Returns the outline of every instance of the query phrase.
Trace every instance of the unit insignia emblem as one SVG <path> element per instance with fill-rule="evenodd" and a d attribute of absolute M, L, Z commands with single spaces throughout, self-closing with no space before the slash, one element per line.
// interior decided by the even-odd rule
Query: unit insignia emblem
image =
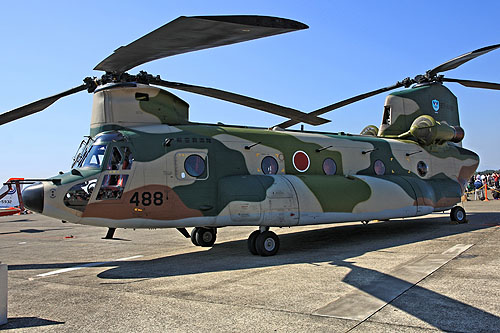
<path fill-rule="evenodd" d="M 435 112 L 437 113 L 439 111 L 440 105 L 438 100 L 434 99 L 433 101 L 432 99 L 432 106 Z"/>

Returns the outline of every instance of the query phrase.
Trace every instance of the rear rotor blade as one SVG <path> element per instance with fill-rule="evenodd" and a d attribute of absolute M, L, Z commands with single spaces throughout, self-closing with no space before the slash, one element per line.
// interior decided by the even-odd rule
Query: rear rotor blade
<path fill-rule="evenodd" d="M 60 93 L 49 97 L 44 98 L 26 105 L 4 113 L 0 115 L 0 125 L 19 119 L 38 112 L 43 110 L 55 102 L 59 99 L 66 96 L 79 92 L 88 88 L 88 84 L 83 84 L 79 86 Z"/>
<path fill-rule="evenodd" d="M 442 81 L 459 83 L 460 84 L 467 87 L 480 88 L 491 89 L 496 90 L 500 90 L 500 84 L 498 83 L 486 82 L 481 81 L 465 80 L 461 79 L 445 78 L 441 78 Z"/>
<path fill-rule="evenodd" d="M 431 77 L 435 76 L 438 73 L 454 69 L 471 60 L 479 56 L 483 55 L 500 47 L 500 44 L 496 44 L 490 46 L 484 47 L 470 52 L 457 57 L 446 62 L 434 68 L 427 72 L 428 76 Z"/>
<path fill-rule="evenodd" d="M 129 44 L 119 48 L 111 55 L 98 64 L 94 69 L 114 73 L 122 73 L 141 64 L 161 58 L 198 50 L 226 45 L 308 28 L 305 24 L 295 21 L 281 18 L 264 16 L 200 16 L 188 17 L 182 16 Z"/>
<path fill-rule="evenodd" d="M 328 120 L 293 109 L 242 95 L 217 89 L 180 83 L 161 80 L 155 80 L 152 84 L 185 91 L 202 95 L 226 101 L 260 110 L 294 120 L 298 122 L 302 122 L 313 125 L 318 125 L 330 122 Z"/>
<path fill-rule="evenodd" d="M 406 85 L 406 79 L 402 82 L 398 82 L 394 85 L 387 87 L 375 90 L 367 93 L 361 94 L 327 106 L 309 113 L 306 115 L 317 116 L 329 112 L 342 107 L 375 95 L 398 88 Z M 291 120 L 275 125 L 281 128 L 285 129 L 299 123 L 299 121 Z"/>

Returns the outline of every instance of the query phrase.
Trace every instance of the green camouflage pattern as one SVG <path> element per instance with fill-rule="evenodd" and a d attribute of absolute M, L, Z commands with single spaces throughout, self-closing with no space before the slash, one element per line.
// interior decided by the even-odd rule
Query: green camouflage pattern
<path fill-rule="evenodd" d="M 59 175 L 60 183 L 45 182 L 43 214 L 76 223 L 119 228 L 191 227 L 197 226 L 218 227 L 233 225 L 289 226 L 416 216 L 449 209 L 460 201 L 466 182 L 478 167 L 479 159 L 475 153 L 448 141 L 423 145 L 410 136 L 403 139 L 396 137 L 408 131 L 417 117 L 427 114 L 446 124 L 458 125 L 458 109 L 448 110 L 456 101 L 448 90 L 440 85 L 405 90 L 388 97 L 393 123 L 382 127 L 378 136 L 280 130 L 188 123 L 188 103 L 160 89 L 142 85 L 104 89 L 95 94 L 90 135 L 98 138 L 94 146 L 102 145 L 104 153 L 100 158 L 99 165 L 78 167 L 76 172 Z M 439 99 L 441 112 L 435 112 L 430 104 L 432 99 Z M 274 161 L 270 167 L 263 161 Z"/>
<path fill-rule="evenodd" d="M 418 117 L 424 115 L 431 115 L 436 121 L 453 126 L 460 126 L 457 97 L 451 91 L 440 83 L 434 82 L 399 91 L 389 94 L 385 102 L 385 110 L 390 109 L 390 113 L 384 113 L 381 127 L 378 135 L 387 137 L 399 135 L 409 130 L 414 120 Z M 438 101 L 438 106 L 437 110 L 433 108 L 433 101 Z"/>

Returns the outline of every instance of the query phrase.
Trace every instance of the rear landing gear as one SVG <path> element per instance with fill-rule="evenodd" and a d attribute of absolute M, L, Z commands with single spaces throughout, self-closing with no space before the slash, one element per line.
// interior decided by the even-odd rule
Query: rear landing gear
<path fill-rule="evenodd" d="M 462 223 L 467 223 L 466 214 L 465 210 L 460 206 L 456 206 L 452 208 L 450 214 L 451 221 L 459 224 Z"/>
<path fill-rule="evenodd" d="M 255 255 L 267 256 L 271 256 L 276 254 L 279 250 L 280 242 L 278 236 L 274 232 L 267 230 L 261 232 L 260 230 L 256 230 L 249 235 L 248 242 L 248 248 L 251 253 Z"/>
<path fill-rule="evenodd" d="M 260 231 L 258 229 L 250 234 L 247 241 L 248 249 L 252 255 L 258 255 L 258 253 L 256 247 L 256 240 L 259 235 L 260 235 Z"/>
<path fill-rule="evenodd" d="M 193 228 L 190 235 L 191 240 L 193 244 L 193 245 L 198 246 L 199 246 L 199 245 L 196 240 L 196 236 L 197 230 L 199 228 Z"/>
<path fill-rule="evenodd" d="M 208 247 L 209 247 L 213 246 L 216 240 L 216 229 L 214 228 L 196 227 L 191 231 L 191 235 L 190 235 L 192 243 L 197 246 Z"/>

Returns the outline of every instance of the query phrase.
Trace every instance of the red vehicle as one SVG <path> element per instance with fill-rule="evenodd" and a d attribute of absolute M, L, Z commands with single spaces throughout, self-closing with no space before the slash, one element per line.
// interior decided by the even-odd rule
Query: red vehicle
<path fill-rule="evenodd" d="M 24 178 L 10 178 L 4 185 L 0 190 L 0 216 L 7 216 L 17 214 L 25 211 L 24 206 L 22 201 L 21 190 L 21 182 L 24 181 Z"/>
<path fill-rule="evenodd" d="M 16 214 L 21 212 L 21 209 L 13 207 L 9 207 L 11 208 L 0 208 L 0 216 L 7 216 Z"/>

